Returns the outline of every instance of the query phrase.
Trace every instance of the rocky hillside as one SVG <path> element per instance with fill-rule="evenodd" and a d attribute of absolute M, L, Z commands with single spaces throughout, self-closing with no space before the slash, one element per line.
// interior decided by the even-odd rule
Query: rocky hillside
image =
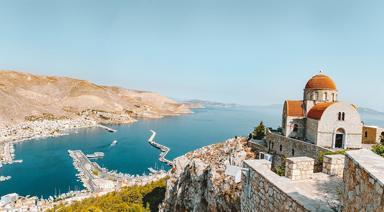
<path fill-rule="evenodd" d="M 253 152 L 247 147 L 245 138 L 231 139 L 225 142 L 208 146 L 197 150 L 175 159 L 176 167 L 173 173 L 167 183 L 167 188 L 166 195 L 161 211 L 240 211 L 240 203 L 241 183 L 234 183 L 234 178 L 229 176 L 224 176 L 226 165 L 230 164 L 240 166 L 245 159 L 256 158 Z"/>
<path fill-rule="evenodd" d="M 73 118 L 81 116 L 90 117 L 101 123 L 130 123 L 134 121 L 138 118 L 160 118 L 164 116 L 175 115 L 191 112 L 187 106 L 179 103 L 155 93 L 123 89 L 124 88 L 97 85 L 87 81 L 64 77 L 38 76 L 30 74 L 11 71 L 0 71 L 0 127 L 11 124 L 19 123 L 25 120 L 58 119 Z"/>

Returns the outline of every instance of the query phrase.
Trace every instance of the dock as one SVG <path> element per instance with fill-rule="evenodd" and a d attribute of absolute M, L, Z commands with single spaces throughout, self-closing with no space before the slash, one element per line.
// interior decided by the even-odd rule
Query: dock
<path fill-rule="evenodd" d="M 103 129 L 108 130 L 106 131 L 113 133 L 118 131 L 116 130 L 111 128 L 100 124 L 97 125 L 97 126 Z"/>
<path fill-rule="evenodd" d="M 100 167 L 96 162 L 91 162 L 81 150 L 68 150 L 69 155 L 73 160 L 73 166 L 77 169 L 79 173 L 77 175 L 83 184 L 86 189 L 92 193 L 107 192 L 117 190 L 124 186 L 145 185 L 149 183 L 153 182 L 168 176 L 168 173 L 163 170 L 158 171 L 149 175 L 138 176 L 122 173 L 118 173 L 115 171 L 109 171 L 105 168 Z"/>
<path fill-rule="evenodd" d="M 148 140 L 149 143 L 156 148 L 160 149 L 161 151 L 160 155 L 159 156 L 159 161 L 160 161 L 172 167 L 174 166 L 174 162 L 169 160 L 165 158 L 168 153 L 169 153 L 170 149 L 170 148 L 167 147 L 158 143 L 154 140 L 156 135 L 156 132 L 152 130 L 149 130 L 153 133 L 152 134 Z"/>
<path fill-rule="evenodd" d="M 117 187 L 116 183 L 111 180 L 104 179 L 108 172 L 107 170 L 102 168 L 95 162 L 91 162 L 83 152 L 79 150 L 68 150 L 69 155 L 73 159 L 73 163 L 75 167 L 79 172 L 78 176 L 88 190 L 92 192 L 99 192 L 107 190 L 113 190 Z"/>

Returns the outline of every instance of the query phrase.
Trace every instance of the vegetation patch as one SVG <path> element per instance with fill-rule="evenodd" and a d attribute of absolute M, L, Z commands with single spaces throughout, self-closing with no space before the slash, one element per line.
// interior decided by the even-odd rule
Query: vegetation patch
<path fill-rule="evenodd" d="M 90 211 L 94 212 L 99 211 L 136 211 L 141 212 L 154 211 L 158 211 L 158 207 L 161 203 L 165 197 L 166 185 L 166 179 L 161 179 L 161 180 L 148 184 L 144 186 L 138 186 L 126 187 L 117 192 L 112 192 L 102 196 L 89 198 L 81 201 L 76 202 L 68 206 L 61 205 L 57 206 L 50 210 L 47 211 L 51 212 L 61 212 L 84 211 Z"/>
<path fill-rule="evenodd" d="M 384 144 L 378 144 L 373 146 L 372 147 L 372 151 L 377 154 L 383 157 L 384 157 Z"/>

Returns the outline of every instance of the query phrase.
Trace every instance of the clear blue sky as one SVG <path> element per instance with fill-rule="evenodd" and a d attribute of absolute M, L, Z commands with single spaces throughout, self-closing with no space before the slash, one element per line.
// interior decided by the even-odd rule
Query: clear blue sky
<path fill-rule="evenodd" d="M 174 98 L 191 99 L 196 98 L 253 105 L 281 103 L 285 99 L 300 99 L 305 82 L 321 69 L 335 80 L 339 89 L 341 99 L 362 106 L 367 106 L 384 111 L 384 90 L 383 86 L 384 56 L 384 1 L 326 0 L 263 0 L 232 0 L 91 0 L 0 0 L 0 69 L 9 69 L 40 74 L 68 76 L 85 79 L 105 85 L 116 85 L 128 88 L 155 91 Z"/>

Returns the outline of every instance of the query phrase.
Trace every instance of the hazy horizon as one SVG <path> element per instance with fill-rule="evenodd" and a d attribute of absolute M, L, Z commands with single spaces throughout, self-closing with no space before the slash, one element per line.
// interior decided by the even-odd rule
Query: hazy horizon
<path fill-rule="evenodd" d="M 159 2 L 148 0 L 116 1 L 54 1 L 42 0 L 30 1 L 24 0 L 12 1 L 0 0 L 0 70 L 13 70 L 44 75 L 65 76 L 88 80 L 98 84 L 120 86 L 125 88 L 152 91 L 177 99 L 197 99 L 246 105 L 260 105 L 281 104 L 287 99 L 301 99 L 304 86 L 308 79 L 322 70 L 336 82 L 341 100 L 384 112 L 384 100 L 379 97 L 384 91 L 380 77 L 384 68 L 384 28 L 380 27 L 383 18 L 384 3 L 379 1 L 306 1 L 302 0 L 281 2 L 273 1 L 185 1 L 167 0 Z"/>

